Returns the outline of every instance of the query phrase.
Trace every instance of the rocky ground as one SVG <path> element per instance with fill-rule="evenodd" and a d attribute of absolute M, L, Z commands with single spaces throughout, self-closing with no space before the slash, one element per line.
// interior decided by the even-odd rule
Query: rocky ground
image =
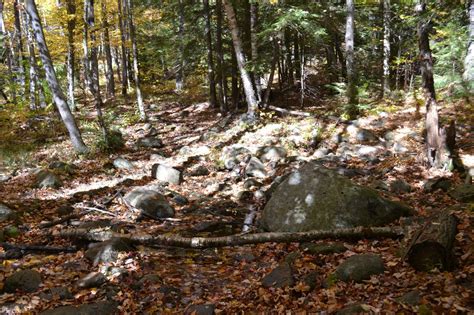
<path fill-rule="evenodd" d="M 427 169 L 423 155 L 423 119 L 418 119 L 412 106 L 391 106 L 389 111 L 378 110 L 350 123 L 332 115 L 327 108 L 309 108 L 310 117 L 265 115 L 259 124 L 251 125 L 237 115 L 222 117 L 214 113 L 204 104 L 155 103 L 150 106 L 151 118 L 149 124 L 138 123 L 121 129 L 126 146 L 116 153 L 91 159 L 74 159 L 62 143 L 38 152 L 31 166 L 2 172 L 0 188 L 0 236 L 3 246 L 0 279 L 3 283 L 0 305 L 3 313 L 75 314 L 80 311 L 86 313 L 194 313 L 201 314 L 251 312 L 303 312 L 340 313 L 369 312 L 470 313 L 474 308 L 473 292 L 474 270 L 472 215 L 473 189 L 470 181 L 466 184 L 466 173 Z M 455 265 L 449 272 L 434 268 L 428 272 L 415 271 L 401 256 L 402 240 L 384 238 L 353 240 L 336 239 L 288 244 L 272 243 L 196 250 L 166 246 L 138 246 L 122 239 L 93 243 L 63 235 L 66 228 L 98 233 L 108 230 L 124 234 L 146 233 L 151 235 L 216 236 L 258 232 L 275 222 L 284 220 L 268 210 L 269 203 L 291 207 L 297 200 L 278 184 L 291 185 L 291 174 L 309 163 L 322 167 L 358 187 L 373 188 L 387 200 L 400 201 L 414 211 L 417 217 L 426 217 L 441 211 L 454 214 L 458 219 L 458 230 L 454 247 Z M 458 144 L 461 158 L 469 173 L 473 166 L 472 122 L 467 119 L 458 124 Z M 465 112 L 457 113 L 459 106 L 444 104 L 442 115 L 449 117 L 472 117 Z M 275 230 L 283 231 L 299 225 L 298 217 L 294 215 L 287 224 L 280 224 Z M 349 209 L 359 203 L 360 199 L 347 199 L 344 206 Z M 404 222 L 397 218 L 382 222 L 396 226 Z"/>

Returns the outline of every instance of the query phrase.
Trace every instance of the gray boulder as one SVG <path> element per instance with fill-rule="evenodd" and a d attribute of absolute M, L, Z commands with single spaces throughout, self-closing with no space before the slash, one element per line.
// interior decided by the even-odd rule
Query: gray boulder
<path fill-rule="evenodd" d="M 275 161 L 279 161 L 285 159 L 287 156 L 287 151 L 285 148 L 276 146 L 267 146 L 259 148 L 256 155 L 264 162 Z"/>
<path fill-rule="evenodd" d="M 353 125 L 349 125 L 347 128 L 347 132 L 349 136 L 350 140 L 358 142 L 368 142 L 377 140 L 377 138 L 373 132 L 369 130 L 357 127 L 358 126 Z"/>
<path fill-rule="evenodd" d="M 162 140 L 154 136 L 148 136 L 150 137 L 146 137 L 138 139 L 137 144 L 139 147 L 150 148 L 160 148 L 164 146 Z"/>
<path fill-rule="evenodd" d="M 127 203 L 136 208 L 140 209 L 143 216 L 150 217 L 156 219 L 166 218 L 170 217 L 174 217 L 175 212 L 172 206 L 168 202 L 164 196 L 156 191 L 142 188 L 138 188 L 126 194 L 124 198 Z"/>
<path fill-rule="evenodd" d="M 361 281 L 370 279 L 370 276 L 373 275 L 382 274 L 384 271 L 384 265 L 382 260 L 380 256 L 372 254 L 363 254 L 361 255 L 355 255 L 350 257 L 338 266 L 335 273 L 337 279 L 347 282 L 350 281 L 361 282 Z"/>
<path fill-rule="evenodd" d="M 116 261 L 120 252 L 128 252 L 134 250 L 127 239 L 117 238 L 113 238 L 113 239 L 96 244 L 85 252 L 85 257 L 96 265 L 102 262 L 107 263 Z"/>
<path fill-rule="evenodd" d="M 246 175 L 253 177 L 262 178 L 268 177 L 267 176 L 267 172 L 264 165 L 258 158 L 254 157 L 252 157 L 249 161 L 246 167 L 245 171 Z"/>
<path fill-rule="evenodd" d="M 412 191 L 412 187 L 405 181 L 401 179 L 398 179 L 390 183 L 390 191 L 394 193 L 408 193 Z"/>
<path fill-rule="evenodd" d="M 99 315 L 97 314 L 104 315 L 109 315 L 117 313 L 117 304 L 110 302 L 104 301 L 100 302 L 91 304 L 86 304 L 78 306 L 62 306 L 49 310 L 40 313 L 40 315 Z"/>
<path fill-rule="evenodd" d="M 229 146 L 224 148 L 222 153 L 220 159 L 223 162 L 224 166 L 227 170 L 231 170 L 242 161 L 249 155 L 251 154 L 250 150 L 244 147 L 236 145 L 232 145 L 234 146 Z"/>
<path fill-rule="evenodd" d="M 124 158 L 120 157 L 118 158 L 116 158 L 113 162 L 113 166 L 117 169 L 129 169 L 129 170 L 134 168 L 134 165 L 128 160 Z"/>
<path fill-rule="evenodd" d="M 154 164 L 152 167 L 152 177 L 153 177 L 161 181 L 166 182 L 173 184 L 178 185 L 182 182 L 182 173 L 178 170 L 166 165 L 162 164 Z"/>
<path fill-rule="evenodd" d="M 284 262 L 273 270 L 262 279 L 262 285 L 267 288 L 271 287 L 280 288 L 294 285 L 294 280 L 292 270 L 290 264 L 286 262 Z"/>
<path fill-rule="evenodd" d="M 0 203 L 0 222 L 6 221 L 6 220 L 10 219 L 13 214 L 13 210 L 12 210 L 5 205 Z"/>
<path fill-rule="evenodd" d="M 263 211 L 261 221 L 264 228 L 270 231 L 283 231 L 294 232 L 314 230 L 329 230 L 337 228 L 350 228 L 360 226 L 375 226 L 387 224 L 403 216 L 412 215 L 413 210 L 402 204 L 382 198 L 375 190 L 357 185 L 347 178 L 338 174 L 334 171 L 312 163 L 306 163 L 301 169 L 290 174 L 275 190 Z"/>
<path fill-rule="evenodd" d="M 41 283 L 41 277 L 40 273 L 34 270 L 21 270 L 16 272 L 10 276 L 5 280 L 4 287 L 4 291 L 8 293 L 14 293 L 18 290 L 28 292 L 30 293 L 36 291 L 39 287 Z"/>
<path fill-rule="evenodd" d="M 40 188 L 58 188 L 62 186 L 62 182 L 56 174 L 50 171 L 46 170 L 41 170 L 36 173 L 35 187 Z"/>

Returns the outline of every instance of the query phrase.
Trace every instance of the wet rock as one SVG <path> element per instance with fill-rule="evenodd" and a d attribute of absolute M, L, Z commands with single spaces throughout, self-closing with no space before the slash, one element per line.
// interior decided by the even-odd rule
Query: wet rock
<path fill-rule="evenodd" d="M 187 315 L 214 315 L 215 313 L 215 305 L 213 304 L 193 304 L 195 305 L 191 305 L 185 310 L 184 314 Z"/>
<path fill-rule="evenodd" d="M 468 184 L 464 184 L 455 187 L 449 191 L 449 195 L 454 199 L 461 202 L 473 202 L 474 200 L 474 185 Z"/>
<path fill-rule="evenodd" d="M 113 166 L 117 169 L 126 169 L 130 170 L 134 168 L 134 165 L 128 160 L 124 158 L 120 157 L 118 158 L 116 158 L 113 162 Z"/>
<path fill-rule="evenodd" d="M 105 302 L 101 302 L 90 304 L 85 304 L 78 306 L 62 306 L 49 310 L 40 313 L 40 315 L 100 315 L 111 315 L 117 313 L 117 305 L 112 302 L 103 301 Z"/>
<path fill-rule="evenodd" d="M 91 288 L 98 287 L 105 283 L 107 280 L 105 276 L 102 273 L 98 272 L 91 272 L 84 277 L 78 280 L 77 285 L 80 288 Z"/>
<path fill-rule="evenodd" d="M 134 250 L 130 243 L 127 239 L 119 238 L 113 238 L 113 239 L 96 244 L 85 252 L 85 257 L 92 262 L 94 266 L 102 262 L 104 263 L 115 262 L 121 252 L 128 252 Z"/>
<path fill-rule="evenodd" d="M 291 286 L 294 284 L 293 273 L 290 264 L 285 262 L 280 265 L 273 270 L 262 279 L 262 285 L 267 288 L 273 287 L 277 288 L 281 288 Z"/>
<path fill-rule="evenodd" d="M 329 230 L 339 228 L 350 228 L 360 226 L 374 226 L 387 224 L 404 216 L 412 215 L 413 210 L 399 203 L 382 198 L 377 191 L 356 184 L 334 171 L 320 166 L 314 163 L 308 163 L 300 169 L 290 174 L 275 190 L 263 211 L 261 221 L 263 227 L 269 231 L 292 232 L 315 230 Z"/>
<path fill-rule="evenodd" d="M 11 219 L 13 214 L 13 210 L 12 210 L 5 205 L 0 203 L 0 222 L 2 222 Z"/>
<path fill-rule="evenodd" d="M 304 252 L 314 255 L 322 254 L 323 255 L 339 253 L 345 252 L 347 249 L 344 245 L 343 243 L 323 244 L 308 243 L 304 243 L 300 246 Z"/>
<path fill-rule="evenodd" d="M 411 192 L 412 188 L 407 182 L 401 179 L 398 179 L 390 183 L 390 191 L 394 193 L 407 193 Z"/>
<path fill-rule="evenodd" d="M 351 281 L 359 282 L 370 279 L 370 276 L 373 275 L 382 274 L 384 271 L 384 266 L 383 261 L 379 255 L 369 254 L 353 255 L 347 259 L 337 267 L 335 274 L 338 279 L 346 282 Z"/>
<path fill-rule="evenodd" d="M 125 195 L 124 199 L 132 206 L 136 208 L 141 210 L 141 214 L 144 216 L 149 217 L 156 219 L 160 219 L 165 218 L 174 217 L 175 212 L 164 196 L 156 191 L 142 188 L 138 188 Z"/>
<path fill-rule="evenodd" d="M 40 188 L 59 188 L 63 185 L 62 182 L 57 175 L 50 171 L 46 170 L 40 170 L 40 171 L 36 173 L 36 176 L 35 187 Z"/>
<path fill-rule="evenodd" d="M 4 291 L 8 293 L 14 293 L 18 290 L 31 293 L 36 291 L 39 287 L 41 283 L 41 277 L 40 273 L 34 270 L 21 270 L 16 272 L 7 278 L 4 283 Z"/>
<path fill-rule="evenodd" d="M 138 139 L 137 143 L 138 147 L 151 148 L 161 148 L 164 146 L 162 140 L 157 137 L 153 136 L 149 136 L 151 137 L 146 137 Z"/>
<path fill-rule="evenodd" d="M 157 179 L 161 181 L 173 184 L 178 185 L 182 182 L 182 173 L 178 170 L 169 166 L 162 164 L 154 164 L 152 167 L 152 177 Z"/>

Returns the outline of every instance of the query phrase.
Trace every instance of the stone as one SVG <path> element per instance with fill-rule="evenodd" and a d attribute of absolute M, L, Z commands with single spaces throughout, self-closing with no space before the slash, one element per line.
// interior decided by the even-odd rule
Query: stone
<path fill-rule="evenodd" d="M 287 151 L 285 148 L 276 146 L 266 146 L 258 149 L 256 154 L 260 159 L 261 161 L 266 162 L 275 161 L 279 161 L 285 159 L 287 156 Z"/>
<path fill-rule="evenodd" d="M 225 147 L 224 146 L 220 159 L 223 163 L 226 170 L 231 170 L 237 165 L 244 160 L 247 156 L 251 155 L 251 154 L 250 150 L 246 148 L 239 145 L 234 145 Z"/>
<path fill-rule="evenodd" d="M 255 157 L 251 157 L 245 169 L 245 174 L 252 177 L 263 178 L 267 177 L 267 171 L 265 170 L 265 166 L 260 160 Z"/>
<path fill-rule="evenodd" d="M 41 283 L 41 277 L 40 273 L 34 270 L 21 270 L 16 272 L 7 278 L 4 283 L 4 291 L 8 293 L 14 293 L 18 290 L 30 293 L 36 291 L 39 287 Z"/>
<path fill-rule="evenodd" d="M 113 166 L 117 169 L 126 169 L 130 170 L 134 168 L 134 165 L 128 160 L 124 158 L 120 157 L 118 158 L 116 158 L 113 162 Z"/>
<path fill-rule="evenodd" d="M 205 176 L 210 174 L 209 168 L 208 170 L 205 166 L 199 165 L 196 167 L 192 168 L 189 172 L 189 176 Z"/>
<path fill-rule="evenodd" d="M 39 294 L 42 299 L 51 300 L 57 297 L 61 300 L 70 299 L 74 297 L 67 287 L 54 287 L 44 292 Z"/>
<path fill-rule="evenodd" d="M 35 187 L 40 188 L 59 188 L 63 185 L 62 182 L 57 175 L 50 171 L 46 170 L 40 170 L 40 171 L 36 173 L 36 176 Z"/>
<path fill-rule="evenodd" d="M 311 271 L 313 272 L 310 272 L 303 277 L 303 283 L 308 286 L 310 290 L 314 290 L 318 285 L 319 281 L 319 273 L 315 271 Z"/>
<path fill-rule="evenodd" d="M 347 249 L 344 245 L 343 243 L 323 244 L 308 243 L 304 243 L 299 246 L 303 249 L 303 251 L 306 253 L 314 255 L 322 254 L 323 255 L 339 253 L 345 252 Z"/>
<path fill-rule="evenodd" d="M 178 170 L 166 165 L 162 164 L 154 164 L 152 167 L 152 177 L 157 179 L 161 181 L 173 184 L 178 185 L 182 182 L 182 173 Z"/>
<path fill-rule="evenodd" d="M 151 137 L 145 137 L 138 139 L 137 143 L 138 147 L 151 148 L 161 148 L 164 146 L 162 140 L 154 136 L 149 136 Z"/>
<path fill-rule="evenodd" d="M 411 192 L 412 188 L 407 182 L 401 179 L 398 179 L 390 183 L 390 191 L 394 193 L 407 193 Z"/>
<path fill-rule="evenodd" d="M 244 191 L 239 191 L 236 196 L 237 200 L 241 201 L 242 202 L 248 201 L 252 200 L 254 195 L 253 192 L 246 190 L 242 190 Z"/>
<path fill-rule="evenodd" d="M 13 177 L 7 174 L 4 174 L 0 173 L 0 183 L 2 183 L 6 182 L 12 178 Z"/>
<path fill-rule="evenodd" d="M 234 257 L 235 260 L 239 262 L 252 262 L 256 260 L 256 258 L 254 254 L 250 252 L 245 252 L 241 253 L 237 253 Z"/>
<path fill-rule="evenodd" d="M 94 267 L 100 263 L 106 263 L 115 262 L 121 252 L 128 252 L 133 250 L 133 248 L 128 240 L 123 238 L 114 238 L 110 240 L 95 244 L 85 252 L 85 257 L 93 263 Z"/>
<path fill-rule="evenodd" d="M 419 305 L 421 301 L 421 298 L 420 291 L 416 290 L 412 290 L 403 295 L 396 299 L 399 303 L 415 306 Z"/>
<path fill-rule="evenodd" d="M 112 302 L 104 301 L 100 302 L 91 304 L 85 304 L 77 306 L 62 306 L 49 310 L 44 311 L 39 315 L 100 315 L 111 315 L 117 313 L 117 305 Z"/>
<path fill-rule="evenodd" d="M 264 229 L 274 232 L 298 232 L 314 230 L 330 230 L 338 228 L 351 228 L 359 226 L 378 226 L 385 225 L 398 219 L 403 216 L 409 216 L 413 214 L 413 210 L 402 204 L 382 198 L 376 190 L 355 184 L 349 179 L 338 174 L 333 170 L 322 167 L 314 163 L 308 163 L 300 169 L 290 174 L 273 192 L 270 199 L 263 210 L 261 222 Z"/>
<path fill-rule="evenodd" d="M 315 150 L 315 152 L 313 154 L 313 158 L 317 159 L 321 159 L 325 157 L 326 157 L 329 152 L 329 149 L 324 147 L 322 147 Z"/>
<path fill-rule="evenodd" d="M 68 204 L 64 204 L 60 206 L 59 206 L 56 211 L 59 216 L 61 217 L 69 215 L 73 213 L 74 209 L 74 207 Z"/>
<path fill-rule="evenodd" d="M 335 274 L 338 280 L 346 282 L 352 281 L 359 282 L 370 279 L 370 275 L 376 275 L 384 273 L 384 266 L 383 261 L 379 255 L 369 254 L 353 255 L 347 259 L 336 268 Z"/>
<path fill-rule="evenodd" d="M 440 189 L 446 192 L 451 188 L 452 184 L 449 178 L 434 178 L 433 179 L 429 179 L 425 182 L 423 186 L 423 190 L 426 192 L 433 192 L 437 190 L 438 189 Z"/>
<path fill-rule="evenodd" d="M 56 170 L 64 173 L 68 173 L 69 174 L 74 172 L 75 166 L 61 161 L 54 161 L 49 164 L 48 168 L 52 170 Z"/>
<path fill-rule="evenodd" d="M 78 280 L 77 285 L 80 288 L 91 288 L 98 287 L 105 283 L 107 280 L 105 276 L 100 272 L 91 272 L 82 278 Z"/>
<path fill-rule="evenodd" d="M 179 155 L 186 156 L 205 156 L 210 154 L 211 152 L 211 148 L 208 146 L 204 145 L 202 146 L 197 147 L 183 146 L 179 151 Z"/>
<path fill-rule="evenodd" d="M 215 305 L 213 304 L 192 304 L 194 305 L 190 305 L 185 311 L 184 314 L 187 315 L 214 315 L 215 313 Z"/>
<path fill-rule="evenodd" d="M 474 201 L 474 185 L 468 184 L 462 184 L 451 189 L 448 194 L 454 199 L 461 202 L 466 202 L 466 203 Z"/>
<path fill-rule="evenodd" d="M 263 184 L 255 179 L 253 178 L 249 178 L 245 180 L 243 184 L 244 189 L 249 189 L 253 187 L 259 187 L 263 186 Z"/>
<path fill-rule="evenodd" d="M 174 209 L 168 202 L 164 196 L 156 191 L 143 188 L 137 188 L 125 195 L 124 200 L 130 205 L 140 210 L 142 215 L 148 217 L 155 219 L 160 219 L 165 218 L 174 217 L 175 213 Z"/>
<path fill-rule="evenodd" d="M 6 221 L 12 218 L 13 212 L 10 208 L 5 205 L 0 203 L 0 222 Z"/>
<path fill-rule="evenodd" d="M 358 142 L 369 142 L 377 140 L 377 138 L 373 132 L 369 130 L 357 127 L 358 126 L 353 125 L 349 125 L 346 130 L 349 136 L 350 140 Z"/>
<path fill-rule="evenodd" d="M 290 265 L 286 261 L 273 270 L 262 279 L 262 285 L 267 288 L 273 287 L 276 288 L 281 288 L 291 286 L 295 283 L 294 282 L 293 273 Z"/>

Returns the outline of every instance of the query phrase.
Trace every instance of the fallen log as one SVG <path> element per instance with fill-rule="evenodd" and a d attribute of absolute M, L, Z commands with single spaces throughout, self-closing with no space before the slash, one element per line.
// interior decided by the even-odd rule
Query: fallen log
<path fill-rule="evenodd" d="M 39 228 L 49 228 L 62 223 L 69 221 L 73 219 L 77 219 L 81 217 L 87 213 L 85 212 L 81 212 L 83 213 L 73 214 L 69 215 L 64 217 L 50 222 L 46 222 L 39 224 Z"/>
<path fill-rule="evenodd" d="M 454 258 L 452 253 L 455 237 L 457 233 L 457 219 L 454 215 L 447 213 L 442 213 L 429 218 L 416 231 L 413 237 L 404 251 L 404 257 L 412 267 L 418 271 L 429 271 L 435 268 L 442 270 L 449 270 L 453 268 L 454 264 Z"/>
<path fill-rule="evenodd" d="M 308 117 L 312 116 L 311 115 L 310 113 L 306 112 L 299 111 L 293 110 L 289 110 L 271 105 L 270 105 L 265 108 L 269 109 L 282 113 L 282 114 L 299 116 Z"/>
<path fill-rule="evenodd" d="M 0 245 L 5 251 L 4 253 L 0 253 L 0 259 L 17 259 L 22 257 L 27 254 L 34 252 L 34 253 L 49 254 L 54 254 L 66 252 L 77 252 L 77 248 L 73 247 L 56 247 L 40 245 L 36 245 L 14 244 L 5 242 L 1 242 Z"/>
<path fill-rule="evenodd" d="M 219 237 L 184 237 L 177 235 L 159 235 L 155 236 L 148 234 L 123 234 L 114 232 L 110 230 L 67 229 L 59 232 L 60 236 L 64 237 L 84 239 L 90 241 L 105 241 L 117 237 L 129 239 L 133 243 L 137 245 L 156 245 L 203 249 L 204 248 L 209 248 L 231 246 L 237 246 L 249 244 L 255 244 L 271 242 L 287 243 L 294 242 L 302 242 L 335 238 L 359 240 L 359 239 L 385 237 L 388 238 L 398 238 L 403 236 L 403 232 L 401 228 L 393 227 L 373 227 L 371 228 L 361 227 L 351 228 L 328 230 L 317 230 L 305 232 L 274 232 L 247 234 L 242 234 Z"/>

